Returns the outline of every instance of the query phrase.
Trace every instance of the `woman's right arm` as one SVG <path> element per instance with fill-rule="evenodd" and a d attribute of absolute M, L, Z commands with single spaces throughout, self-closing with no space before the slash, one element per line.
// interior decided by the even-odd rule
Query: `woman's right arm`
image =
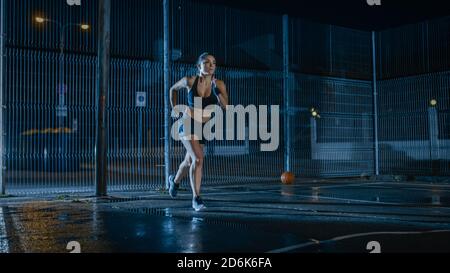
<path fill-rule="evenodd" d="M 177 92 L 182 89 L 184 88 L 188 88 L 188 79 L 187 77 L 183 77 L 183 78 L 173 85 L 170 89 L 170 100 L 171 106 L 172 108 L 176 106 L 177 98 Z"/>

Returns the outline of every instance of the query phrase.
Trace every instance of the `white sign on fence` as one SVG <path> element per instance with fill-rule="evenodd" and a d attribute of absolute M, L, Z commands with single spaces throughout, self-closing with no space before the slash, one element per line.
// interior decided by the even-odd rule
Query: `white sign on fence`
<path fill-rule="evenodd" d="M 136 107 L 146 107 L 146 92 L 136 92 Z"/>

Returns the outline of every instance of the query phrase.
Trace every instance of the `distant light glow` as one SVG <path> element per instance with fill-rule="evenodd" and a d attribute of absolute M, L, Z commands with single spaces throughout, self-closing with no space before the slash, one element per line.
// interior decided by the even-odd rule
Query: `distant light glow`
<path fill-rule="evenodd" d="M 35 21 L 38 23 L 44 23 L 45 22 L 45 18 L 39 17 L 35 17 Z"/>

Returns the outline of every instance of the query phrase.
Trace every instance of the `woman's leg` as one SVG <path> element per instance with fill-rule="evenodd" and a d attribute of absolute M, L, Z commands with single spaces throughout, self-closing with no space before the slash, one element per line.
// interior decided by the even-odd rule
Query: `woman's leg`
<path fill-rule="evenodd" d="M 180 165 L 176 175 L 174 181 L 176 184 L 179 184 L 184 177 L 189 174 L 189 170 L 191 166 L 191 157 L 187 151 L 185 158 L 181 164 Z"/>
<path fill-rule="evenodd" d="M 184 140 L 183 138 L 182 142 L 191 158 L 191 165 L 189 171 L 190 178 L 190 182 L 194 198 L 200 195 L 200 191 L 202 175 L 203 163 L 204 160 L 203 145 L 200 144 L 198 140 Z"/>

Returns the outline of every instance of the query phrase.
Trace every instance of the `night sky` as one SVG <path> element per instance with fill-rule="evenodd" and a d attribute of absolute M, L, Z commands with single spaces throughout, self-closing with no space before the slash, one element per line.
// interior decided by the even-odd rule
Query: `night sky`
<path fill-rule="evenodd" d="M 381 6 L 369 6 L 366 0 L 242 0 L 238 1 L 234 0 L 200 0 L 198 1 L 213 3 L 220 3 L 230 7 L 237 7 L 257 11 L 262 11 L 280 14 L 287 13 L 292 16 L 304 18 L 323 23 L 343 26 L 365 30 L 380 30 L 401 25 L 423 21 L 429 19 L 450 15 L 450 0 L 381 0 Z"/>

